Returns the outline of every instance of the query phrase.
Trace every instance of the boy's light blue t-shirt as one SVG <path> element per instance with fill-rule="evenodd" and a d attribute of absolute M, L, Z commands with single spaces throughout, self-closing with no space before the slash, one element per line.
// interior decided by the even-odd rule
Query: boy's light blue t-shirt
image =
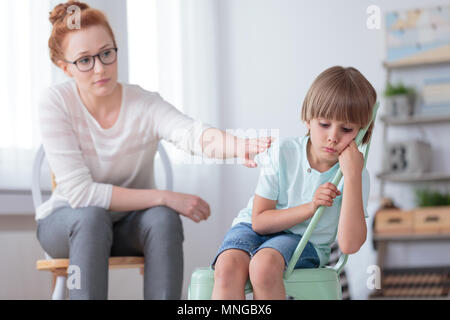
<path fill-rule="evenodd" d="M 327 171 L 321 173 L 311 167 L 308 160 L 306 147 L 310 136 L 287 138 L 280 141 L 275 141 L 267 151 L 257 156 L 256 160 L 261 169 L 255 194 L 268 199 L 277 201 L 276 209 L 285 209 L 295 207 L 312 201 L 315 192 L 319 186 L 332 180 L 339 167 L 339 161 Z M 314 246 L 320 259 L 320 266 L 328 264 L 331 249 L 330 245 L 335 241 L 342 199 L 342 194 L 334 199 L 333 207 L 326 207 L 309 240 Z M 368 172 L 365 167 L 362 173 L 362 193 L 365 218 L 368 218 L 367 206 L 370 188 L 370 180 Z M 234 220 L 232 225 L 242 222 L 251 223 L 251 216 L 254 196 L 252 196 L 246 208 L 242 209 Z M 298 234 L 304 234 L 311 218 L 301 223 L 292 227 L 286 231 Z M 342 192 L 345 178 L 344 176 L 337 188 Z"/>

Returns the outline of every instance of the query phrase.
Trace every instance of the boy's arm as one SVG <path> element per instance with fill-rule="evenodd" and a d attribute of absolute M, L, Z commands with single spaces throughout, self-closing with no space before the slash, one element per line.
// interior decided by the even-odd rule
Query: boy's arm
<path fill-rule="evenodd" d="M 255 194 L 253 203 L 252 216 L 252 227 L 254 231 L 260 234 L 270 234 L 286 230 L 312 217 L 315 211 L 311 203 L 304 204 L 299 206 L 286 209 L 281 209 L 275 210 L 277 201 L 264 198 Z"/>
<path fill-rule="evenodd" d="M 362 176 L 357 174 L 352 176 L 346 176 L 344 186 L 343 196 L 338 227 L 338 244 L 343 254 L 352 254 L 357 252 L 366 240 L 367 230 L 364 213 L 362 194 Z"/>
<path fill-rule="evenodd" d="M 344 185 L 343 196 L 338 227 L 338 233 L 337 237 L 339 246 L 341 250 L 344 254 L 349 254 L 356 253 L 366 240 L 367 229 L 364 214 L 364 209 L 362 197 L 362 173 L 364 166 L 364 157 L 358 148 L 354 140 L 339 154 L 339 161 L 341 170 L 344 177 Z"/>

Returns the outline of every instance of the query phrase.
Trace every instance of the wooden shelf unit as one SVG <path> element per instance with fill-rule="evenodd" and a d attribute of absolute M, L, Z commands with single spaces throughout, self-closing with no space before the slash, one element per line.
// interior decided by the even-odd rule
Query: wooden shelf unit
<path fill-rule="evenodd" d="M 389 243 L 394 242 L 436 241 L 450 241 L 450 233 L 408 234 L 376 234 L 374 231 L 373 240 L 377 250 L 377 264 L 380 268 L 382 276 L 384 272 L 392 272 L 392 269 L 388 269 L 384 267 L 384 263 Z M 377 174 L 377 178 L 380 179 L 380 198 L 384 198 L 384 187 L 386 183 L 410 183 L 433 182 L 450 182 L 450 173 L 445 173 L 432 172 L 419 174 L 381 173 Z M 440 123 L 450 123 L 450 115 L 415 115 L 407 117 L 390 117 L 382 115 L 379 120 L 384 124 L 383 129 L 383 142 L 387 142 L 387 131 L 390 126 L 405 126 L 430 125 Z M 417 68 L 446 64 L 450 64 L 450 55 L 446 54 L 432 58 L 428 57 L 425 59 L 413 61 L 404 61 L 400 63 L 393 63 L 383 62 L 383 66 L 386 70 L 386 83 L 390 83 L 391 73 L 398 69 Z M 419 300 L 426 300 L 430 299 L 443 300 L 450 300 L 449 290 L 450 276 L 450 271 L 447 271 L 447 277 L 444 281 L 445 291 L 443 291 L 444 296 L 434 296 L 400 295 L 396 296 L 391 294 L 390 296 L 383 295 L 383 288 L 374 292 L 368 299 L 381 300 L 410 299 Z M 430 272 L 444 268 L 450 270 L 450 266 L 437 266 L 431 268 Z"/>

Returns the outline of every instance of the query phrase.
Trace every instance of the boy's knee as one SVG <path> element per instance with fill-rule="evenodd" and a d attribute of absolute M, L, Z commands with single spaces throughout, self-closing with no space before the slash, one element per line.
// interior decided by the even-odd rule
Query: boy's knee
<path fill-rule="evenodd" d="M 249 270 L 249 274 L 252 285 L 265 288 L 269 288 L 279 281 L 280 277 L 282 278 L 285 264 L 284 259 L 280 253 L 274 249 L 270 250 L 265 250 L 263 249 L 256 254 L 253 258 L 250 263 Z"/>
<path fill-rule="evenodd" d="M 245 259 L 242 254 L 237 254 L 227 250 L 220 254 L 215 265 L 215 270 L 214 274 L 215 282 L 221 286 L 226 287 L 234 284 L 238 281 L 246 281 L 248 277 L 248 259 Z M 245 255 L 247 253 L 241 252 Z"/>

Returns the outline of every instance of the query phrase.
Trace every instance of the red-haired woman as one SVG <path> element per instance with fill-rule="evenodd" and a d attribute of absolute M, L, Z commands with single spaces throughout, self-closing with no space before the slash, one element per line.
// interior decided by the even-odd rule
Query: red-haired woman
<path fill-rule="evenodd" d="M 54 258 L 70 258 L 70 264 L 79 266 L 81 273 L 81 287 L 69 290 L 70 299 L 107 299 L 108 257 L 116 255 L 141 255 L 145 256 L 144 299 L 179 299 L 181 294 L 183 271 L 183 232 L 179 213 L 197 222 L 207 219 L 210 214 L 209 205 L 198 196 L 154 189 L 153 160 L 160 140 L 164 139 L 191 153 L 210 157 L 227 158 L 237 157 L 237 150 L 245 150 L 240 157 L 248 167 L 257 166 L 251 157 L 270 146 L 271 139 L 240 139 L 188 117 L 163 100 L 157 93 L 149 92 L 136 85 L 117 82 L 117 45 L 111 28 L 103 13 L 80 2 L 70 1 L 56 6 L 49 15 L 53 28 L 49 41 L 50 58 L 72 80 L 47 88 L 39 103 L 40 124 L 43 144 L 50 167 L 55 176 L 57 186 L 50 199 L 37 208 L 36 218 L 38 225 L 37 237 L 45 251 Z M 73 20 L 66 10 L 73 5 L 78 7 L 80 29 L 69 28 Z"/>

